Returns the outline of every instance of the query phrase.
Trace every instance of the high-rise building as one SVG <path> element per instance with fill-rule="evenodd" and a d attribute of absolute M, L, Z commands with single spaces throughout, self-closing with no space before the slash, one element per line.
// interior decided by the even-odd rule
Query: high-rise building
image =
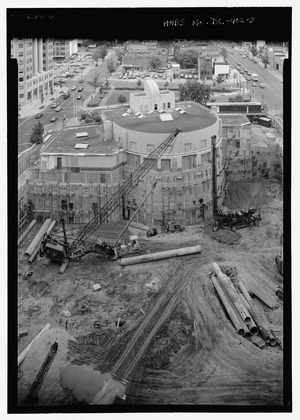
<path fill-rule="evenodd" d="M 11 58 L 17 59 L 18 67 L 18 93 L 19 111 L 21 112 L 29 109 L 38 103 L 42 103 L 48 94 L 51 94 L 53 87 L 53 69 L 54 65 L 53 58 L 53 39 L 31 39 L 33 38 L 19 39 L 15 38 L 11 40 Z"/>
<path fill-rule="evenodd" d="M 53 56 L 55 61 L 63 60 L 69 57 L 73 54 L 78 52 L 78 46 L 77 39 L 72 39 L 74 40 L 54 40 L 53 45 Z"/>

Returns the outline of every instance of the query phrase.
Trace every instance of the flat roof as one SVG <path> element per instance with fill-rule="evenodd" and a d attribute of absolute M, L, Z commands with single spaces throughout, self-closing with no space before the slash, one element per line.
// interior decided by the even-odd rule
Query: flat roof
<path fill-rule="evenodd" d="M 77 126 L 67 128 L 62 130 L 52 141 L 50 140 L 49 144 L 44 148 L 42 152 L 49 153 L 71 153 L 78 154 L 81 149 L 75 149 L 75 147 L 78 143 L 78 139 L 75 134 L 81 129 L 88 133 L 88 137 L 81 138 L 81 143 L 88 145 L 87 149 L 81 151 L 85 154 L 109 154 L 113 153 L 117 150 L 117 146 L 113 140 L 104 140 L 104 130 L 102 125 L 93 126 L 85 126 L 81 127 Z"/>
<path fill-rule="evenodd" d="M 241 126 L 246 124 L 250 124 L 250 122 L 248 118 L 243 114 L 219 114 L 219 117 L 222 121 L 222 126 Z"/>
<path fill-rule="evenodd" d="M 165 110 L 172 115 L 173 119 L 172 121 L 161 121 L 159 117 L 159 112 L 154 112 L 149 115 L 147 111 L 143 113 L 147 118 L 140 119 L 132 113 L 129 117 L 121 117 L 125 109 L 109 110 L 105 110 L 105 115 L 116 124 L 126 129 L 142 132 L 153 133 L 173 133 L 178 127 L 184 132 L 197 131 L 208 127 L 216 123 L 218 118 L 215 113 L 212 112 L 207 108 L 195 102 L 176 102 L 176 106 L 186 111 L 186 113 L 182 115 L 173 109 L 169 109 Z"/>

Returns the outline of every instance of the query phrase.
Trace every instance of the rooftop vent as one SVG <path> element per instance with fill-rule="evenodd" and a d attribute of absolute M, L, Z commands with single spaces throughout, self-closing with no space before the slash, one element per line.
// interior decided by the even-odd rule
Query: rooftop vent
<path fill-rule="evenodd" d="M 74 146 L 74 149 L 85 149 L 89 147 L 89 144 L 79 144 L 81 143 L 77 144 Z"/>
<path fill-rule="evenodd" d="M 79 138 L 88 137 L 88 132 L 78 132 L 80 133 L 75 133 L 76 138 Z"/>
<path fill-rule="evenodd" d="M 168 121 L 172 121 L 173 119 L 172 115 L 168 113 L 162 113 L 164 114 L 160 114 L 159 117 L 160 118 L 162 122 Z"/>

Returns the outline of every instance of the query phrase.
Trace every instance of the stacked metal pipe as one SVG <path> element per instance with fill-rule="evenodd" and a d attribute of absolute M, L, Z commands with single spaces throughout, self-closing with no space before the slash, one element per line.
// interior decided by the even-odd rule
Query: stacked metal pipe
<path fill-rule="evenodd" d="M 212 277 L 212 281 L 219 296 L 224 305 L 229 316 L 234 326 L 239 334 L 249 338 L 252 335 L 256 335 L 260 332 L 265 342 L 271 345 L 276 345 L 276 339 L 271 336 L 271 333 L 267 326 L 262 323 L 253 305 L 252 299 L 242 282 L 238 282 L 238 291 L 231 281 L 221 270 L 217 263 L 213 263 L 213 269 L 215 274 Z"/>

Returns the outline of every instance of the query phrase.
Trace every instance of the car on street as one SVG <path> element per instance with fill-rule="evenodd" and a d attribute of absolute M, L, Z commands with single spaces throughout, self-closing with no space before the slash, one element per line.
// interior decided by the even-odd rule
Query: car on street
<path fill-rule="evenodd" d="M 57 116 L 53 116 L 50 120 L 50 122 L 54 122 L 59 118 Z"/>
<path fill-rule="evenodd" d="M 78 95 L 76 99 L 79 100 L 81 99 L 81 95 Z"/>
<path fill-rule="evenodd" d="M 82 86 L 81 88 L 80 86 L 78 89 L 78 92 L 82 92 L 83 90 Z"/>
<path fill-rule="evenodd" d="M 42 117 L 43 115 L 43 113 L 38 113 L 35 115 L 35 119 L 38 119 Z"/>
<path fill-rule="evenodd" d="M 58 112 L 62 110 L 62 107 L 61 106 L 57 106 L 55 109 L 56 112 Z"/>
<path fill-rule="evenodd" d="M 84 81 L 84 79 L 79 79 L 79 83 L 83 83 Z"/>
<path fill-rule="evenodd" d="M 257 85 L 254 81 L 252 84 L 253 87 L 256 87 Z"/>
<path fill-rule="evenodd" d="M 71 91 L 75 91 L 76 90 L 76 86 L 72 86 L 71 89 Z"/>
<path fill-rule="evenodd" d="M 259 84 L 260 89 L 261 88 L 265 88 L 265 86 L 262 82 L 261 84 Z"/>
<path fill-rule="evenodd" d="M 58 103 L 54 102 L 51 104 L 51 108 L 56 108 L 58 105 Z"/>

